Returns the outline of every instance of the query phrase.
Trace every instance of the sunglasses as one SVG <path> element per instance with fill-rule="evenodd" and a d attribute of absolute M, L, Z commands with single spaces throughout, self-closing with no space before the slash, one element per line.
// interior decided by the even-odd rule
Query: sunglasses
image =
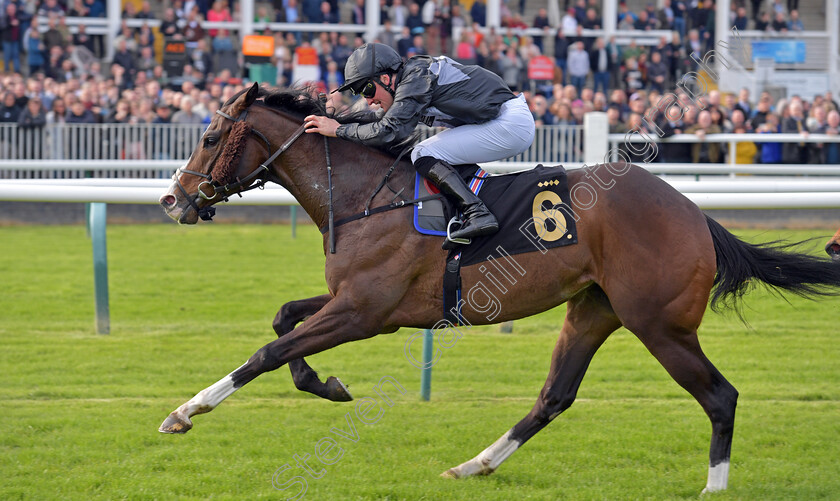
<path fill-rule="evenodd" d="M 375 96 L 376 92 L 376 83 L 372 78 L 367 80 L 363 81 L 358 85 L 350 88 L 351 93 L 354 95 L 360 95 L 367 99 L 371 99 Z"/>

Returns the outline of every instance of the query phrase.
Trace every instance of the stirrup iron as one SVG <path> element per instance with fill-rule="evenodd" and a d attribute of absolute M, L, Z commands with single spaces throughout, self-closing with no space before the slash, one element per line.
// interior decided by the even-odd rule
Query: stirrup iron
<path fill-rule="evenodd" d="M 448 223 L 446 233 L 447 231 L 446 240 L 450 242 L 461 245 L 467 245 L 471 244 L 471 238 L 452 238 L 451 235 L 452 231 L 451 228 L 454 223 L 460 226 L 464 224 L 464 220 L 457 219 L 457 217 L 452 217 Z"/>

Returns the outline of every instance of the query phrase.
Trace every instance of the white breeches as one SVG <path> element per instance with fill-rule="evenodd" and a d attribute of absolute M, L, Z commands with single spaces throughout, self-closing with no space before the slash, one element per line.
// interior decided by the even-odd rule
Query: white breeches
<path fill-rule="evenodd" d="M 445 130 L 415 146 L 411 154 L 412 163 L 422 156 L 429 156 L 446 162 L 453 165 L 489 162 L 502 160 L 521 153 L 531 147 L 535 134 L 535 122 L 523 95 L 521 95 L 502 104 L 500 114 L 497 118 L 484 123 L 465 125 Z"/>

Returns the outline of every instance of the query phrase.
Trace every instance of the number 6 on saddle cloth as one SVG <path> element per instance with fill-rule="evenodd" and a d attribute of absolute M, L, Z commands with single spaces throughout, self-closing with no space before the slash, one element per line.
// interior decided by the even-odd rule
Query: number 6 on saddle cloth
<path fill-rule="evenodd" d="M 495 249 L 500 246 L 509 254 L 532 252 L 577 243 L 577 234 L 565 169 L 561 166 L 553 167 L 538 166 L 534 169 L 520 173 L 492 176 L 475 165 L 463 165 L 454 167 L 463 177 L 472 191 L 482 199 L 499 221 L 500 229 L 498 233 L 474 238 L 471 245 L 458 247 L 462 252 L 461 265 L 469 265 L 481 262 L 496 254 Z M 446 237 L 451 220 L 457 216 L 451 204 L 442 199 L 425 201 L 415 205 L 413 219 L 415 229 L 422 234 Z M 415 198 L 437 194 L 437 187 L 418 174 L 415 181 Z"/>

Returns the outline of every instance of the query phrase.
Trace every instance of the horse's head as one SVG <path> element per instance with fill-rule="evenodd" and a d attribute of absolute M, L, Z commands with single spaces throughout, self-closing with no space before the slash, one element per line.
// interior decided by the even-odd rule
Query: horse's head
<path fill-rule="evenodd" d="M 215 210 L 211 206 L 221 200 L 226 200 L 229 195 L 243 191 L 255 184 L 261 184 L 268 173 L 267 161 L 261 165 L 257 155 L 265 157 L 268 140 L 245 120 L 250 106 L 255 102 L 260 92 L 258 84 L 254 84 L 247 92 L 243 92 L 231 102 L 218 111 L 185 165 L 179 168 L 173 176 L 173 182 L 159 201 L 170 217 L 180 223 L 195 224 L 199 217 L 209 221 Z M 258 141 L 248 141 L 252 134 Z M 254 147 L 247 147 L 253 143 Z"/>
<path fill-rule="evenodd" d="M 830 239 L 825 248 L 825 250 L 833 260 L 840 260 L 840 229 L 831 239 Z"/>

